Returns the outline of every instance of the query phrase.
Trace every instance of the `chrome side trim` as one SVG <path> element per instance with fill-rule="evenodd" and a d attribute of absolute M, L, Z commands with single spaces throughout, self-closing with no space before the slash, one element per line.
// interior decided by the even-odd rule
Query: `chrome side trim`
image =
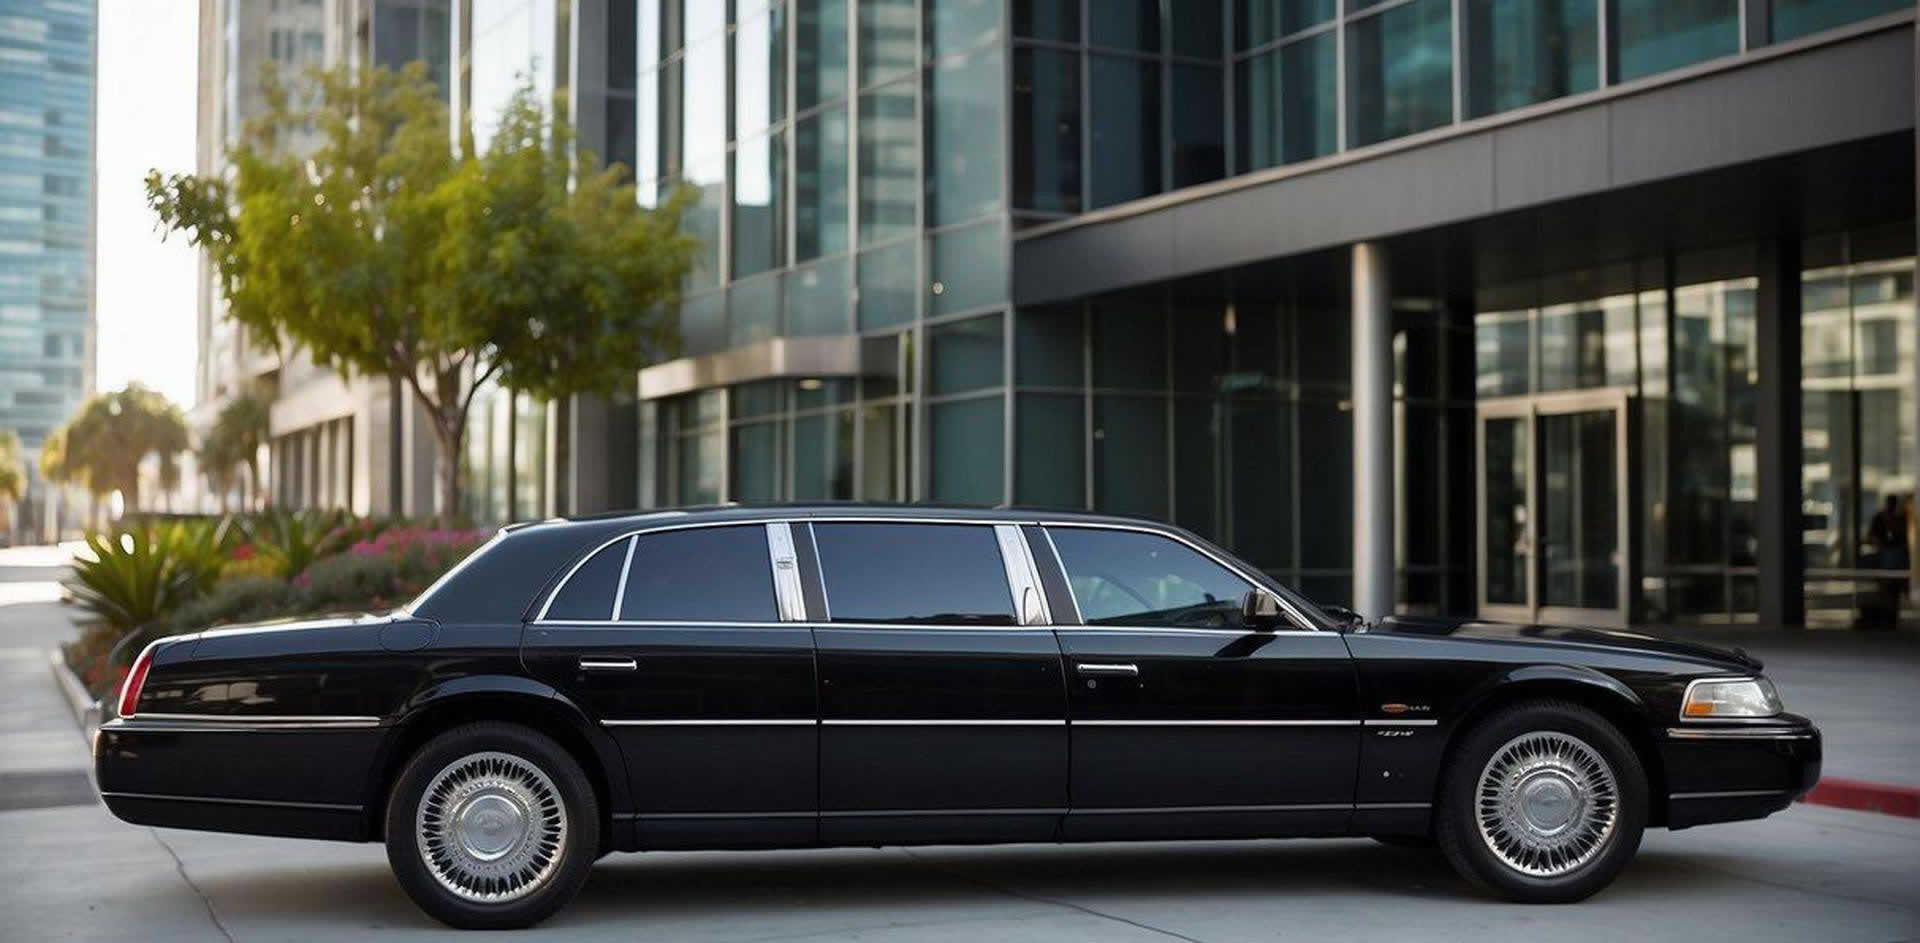
<path fill-rule="evenodd" d="M 790 819 L 819 817 L 826 818 L 858 818 L 914 816 L 1049 815 L 1073 814 L 1118 815 L 1315 811 L 1372 810 L 1414 810 L 1431 808 L 1429 802 L 1382 802 L 1353 804 L 1339 803 L 1145 807 L 1076 809 L 1068 808 L 889 809 L 869 810 L 777 811 L 773 812 L 743 811 L 645 813 L 615 813 L 616 818 L 638 820 L 695 820 L 699 819 L 762 818 Z"/>
<path fill-rule="evenodd" d="M 751 811 L 725 811 L 717 812 L 639 813 L 617 813 L 614 817 L 632 820 L 643 821 L 721 819 L 777 819 L 816 818 L 819 813 L 812 811 L 787 811 L 773 812 Z"/>
<path fill-rule="evenodd" d="M 1437 726 L 1438 719 L 1411 719 L 1407 720 L 1385 719 L 1363 719 L 1362 726 L 1394 726 L 1417 727 L 1428 727 Z"/>
<path fill-rule="evenodd" d="M 1174 532 L 1147 526 L 1107 522 L 1066 521 L 1040 521 L 1042 528 L 1071 528 L 1117 530 L 1149 534 L 1175 541 L 1204 556 L 1238 576 L 1252 588 L 1273 595 L 1300 630 L 1318 632 L 1312 620 L 1307 618 L 1285 595 L 1268 591 L 1261 581 L 1252 577 L 1241 567 Z M 1069 594 L 1072 594 L 1071 579 L 1068 578 Z M 1068 572 L 1062 565 L 1063 577 Z M 1079 610 L 1076 597 L 1075 608 Z M 1058 557 L 1057 545 L 1054 551 Z"/>
<path fill-rule="evenodd" d="M 1770 797 L 1789 795 L 1789 790 L 1734 790 L 1730 791 L 1722 791 L 1675 793 L 1669 795 L 1669 800 L 1687 800 L 1710 799 Z"/>
<path fill-rule="evenodd" d="M 1156 635 L 1183 634 L 1241 637 L 1257 635 L 1262 636 L 1299 636 L 1303 635 L 1324 636 L 1331 634 L 1317 630 L 1287 629 L 1268 631 L 1252 629 L 1224 629 L 1173 627 L 1133 627 L 1073 626 L 1055 626 L 1056 632 L 1079 634 L 1152 634 Z"/>
<path fill-rule="evenodd" d="M 855 818 L 921 816 L 977 816 L 1000 815 L 1065 815 L 1069 810 L 1062 808 L 980 808 L 976 809 L 923 809 L 823 811 L 819 814 L 824 818 Z"/>
<path fill-rule="evenodd" d="M 796 552 L 790 525 L 784 521 L 766 523 L 765 530 L 779 615 L 782 622 L 805 622 L 807 617 Z"/>
<path fill-rule="evenodd" d="M 556 619 L 532 623 L 545 626 L 590 627 L 619 628 L 624 627 L 655 627 L 685 629 L 698 629 L 718 627 L 735 628 L 780 629 L 807 628 L 807 626 L 784 622 L 734 621 L 717 620 L 709 621 L 674 620 L 600 620 Z"/>
<path fill-rule="evenodd" d="M 1334 811 L 1347 811 L 1355 807 L 1350 803 L 1311 803 L 1310 804 L 1186 806 L 1072 809 L 1071 813 L 1077 815 L 1120 815 L 1257 812 Z"/>
<path fill-rule="evenodd" d="M 1704 728 L 1667 728 L 1666 735 L 1671 739 L 1767 739 L 1790 740 L 1811 739 L 1816 735 L 1814 730 L 1791 727 L 1772 726 L 1768 727 Z"/>
<path fill-rule="evenodd" d="M 816 726 L 817 720 L 809 719 L 604 719 L 599 721 L 604 727 L 687 726 Z"/>
<path fill-rule="evenodd" d="M 1019 526 L 1011 524 L 995 524 L 994 531 L 1016 610 L 1018 623 L 1023 626 L 1049 625 L 1052 621 L 1049 606 L 1039 581 L 1037 570 Z"/>
<path fill-rule="evenodd" d="M 1427 809 L 1431 807 L 1431 802 L 1377 802 L 1375 803 L 1356 803 L 1355 810 L 1402 810 Z"/>
<path fill-rule="evenodd" d="M 190 802 L 231 805 L 356 812 L 362 811 L 363 806 L 356 804 L 343 804 L 198 796 L 118 792 L 103 791 L 99 794 L 104 798 Z"/>
<path fill-rule="evenodd" d="M 616 622 L 623 617 L 624 599 L 638 538 L 636 536 L 628 539 L 613 599 L 610 618 Z"/>
<path fill-rule="evenodd" d="M 102 725 L 103 729 L 120 730 L 159 730 L 176 731 L 186 729 L 258 730 L 265 729 L 329 729 L 378 727 L 381 721 L 378 717 L 353 716 L 293 715 L 218 715 L 140 712 L 130 717 L 117 718 Z M 140 727 L 141 722 L 158 722 L 164 726 Z"/>
<path fill-rule="evenodd" d="M 1071 722 L 1074 726 L 1216 726 L 1222 727 L 1237 726 L 1268 727 L 1348 727 L 1361 725 L 1361 721 L 1353 719 L 1307 719 L 1241 720 L 1124 719 L 1118 720 L 1097 719 L 1083 720 L 1076 719 Z"/>
<path fill-rule="evenodd" d="M 820 722 L 825 726 L 1000 726 L 1066 726 L 1069 722 L 1064 719 L 980 719 L 960 718 L 956 719 L 825 719 Z"/>

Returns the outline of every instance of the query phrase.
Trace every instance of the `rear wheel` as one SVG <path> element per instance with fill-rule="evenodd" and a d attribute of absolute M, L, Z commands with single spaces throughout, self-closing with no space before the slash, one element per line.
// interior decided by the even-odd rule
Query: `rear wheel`
<path fill-rule="evenodd" d="M 552 739 L 519 725 L 485 722 L 458 727 L 429 741 L 407 762 L 389 798 L 385 830 L 389 861 L 401 886 L 422 910 L 450 926 L 471 929 L 519 928 L 534 925 L 565 906 L 583 883 L 600 847 L 599 811 L 594 791 L 579 763 Z"/>
<path fill-rule="evenodd" d="M 1444 771 L 1436 838 L 1452 866 L 1472 883 L 1511 900 L 1533 903 L 1561 903 L 1582 900 L 1610 884 L 1636 853 L 1646 821 L 1646 779 L 1637 756 L 1620 732 L 1601 716 L 1575 703 L 1535 700 L 1499 710 L 1468 732 Z"/>

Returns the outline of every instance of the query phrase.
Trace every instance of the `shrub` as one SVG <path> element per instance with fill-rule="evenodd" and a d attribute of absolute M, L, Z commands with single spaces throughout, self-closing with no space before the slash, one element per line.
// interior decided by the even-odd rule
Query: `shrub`
<path fill-rule="evenodd" d="M 269 576 L 243 576 L 223 579 L 212 593 L 184 604 L 159 623 L 157 635 L 181 634 L 224 625 L 259 621 L 282 617 L 297 609 L 298 595 L 289 583 Z"/>

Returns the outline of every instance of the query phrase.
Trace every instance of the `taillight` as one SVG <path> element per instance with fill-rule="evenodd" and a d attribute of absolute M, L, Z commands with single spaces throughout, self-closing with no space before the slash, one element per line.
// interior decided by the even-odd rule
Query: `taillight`
<path fill-rule="evenodd" d="M 133 664 L 122 686 L 118 703 L 117 717 L 130 717 L 134 715 L 140 693 L 148 674 L 156 647 L 159 643 L 155 641 L 147 646 Z"/>

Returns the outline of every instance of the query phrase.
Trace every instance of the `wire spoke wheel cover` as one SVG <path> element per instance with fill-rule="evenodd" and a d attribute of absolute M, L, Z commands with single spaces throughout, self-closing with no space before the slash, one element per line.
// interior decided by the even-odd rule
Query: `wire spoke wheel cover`
<path fill-rule="evenodd" d="M 560 865 L 569 835 L 566 807 L 552 780 L 536 765 L 514 754 L 492 751 L 466 755 L 447 765 L 428 783 L 415 815 L 418 850 L 428 870 L 442 887 L 463 900 L 476 903 L 502 903 L 521 899 L 546 885 Z"/>
<path fill-rule="evenodd" d="M 1481 838 L 1500 861 L 1517 872 L 1537 878 L 1555 878 L 1574 872 L 1598 856 L 1615 832 L 1622 800 L 1614 771 L 1595 748 L 1574 735 L 1556 731 L 1533 731 L 1514 738 L 1494 752 L 1479 776 L 1475 793 L 1475 818 Z"/>

